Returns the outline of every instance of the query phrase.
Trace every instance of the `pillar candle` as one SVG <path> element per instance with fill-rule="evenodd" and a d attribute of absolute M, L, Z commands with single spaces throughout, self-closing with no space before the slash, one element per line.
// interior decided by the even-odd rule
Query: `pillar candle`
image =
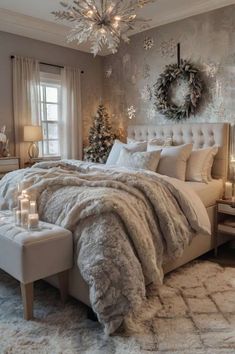
<path fill-rule="evenodd" d="M 37 210 L 36 206 L 36 202 L 34 201 L 30 201 L 30 214 L 36 214 L 37 211 L 36 208 Z"/>
<path fill-rule="evenodd" d="M 21 226 L 21 211 L 20 210 L 16 210 L 15 213 L 15 225 L 17 226 Z"/>
<path fill-rule="evenodd" d="M 28 219 L 28 228 L 31 229 L 37 229 L 39 224 L 39 217 L 37 213 L 33 213 L 35 214 L 29 214 Z"/>
<path fill-rule="evenodd" d="M 29 213 L 28 215 L 28 210 L 21 210 L 21 226 L 23 227 L 27 227 L 28 223 L 28 217 Z"/>
<path fill-rule="evenodd" d="M 20 202 L 21 210 L 25 210 L 29 211 L 29 209 L 30 203 L 28 198 L 24 198 L 20 200 Z"/>
<path fill-rule="evenodd" d="M 232 188 L 233 190 L 232 186 L 232 183 L 230 182 L 226 182 L 225 185 L 225 198 L 228 199 L 232 198 Z"/>

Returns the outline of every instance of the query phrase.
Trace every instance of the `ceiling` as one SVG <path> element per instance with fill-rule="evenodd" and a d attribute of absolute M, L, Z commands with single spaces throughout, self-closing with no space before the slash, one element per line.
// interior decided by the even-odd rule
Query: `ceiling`
<path fill-rule="evenodd" d="M 83 44 L 78 47 L 75 43 L 66 43 L 66 35 L 68 31 L 68 27 L 55 20 L 51 12 L 60 8 L 59 0 L 0 0 L 0 30 L 48 42 L 84 51 L 89 52 L 89 43 Z M 172 22 L 215 9 L 229 5 L 235 4 L 235 0 L 156 0 L 154 3 L 147 5 L 140 11 L 141 17 L 151 19 L 150 28 L 155 27 Z M 103 51 L 103 55 L 108 54 Z"/>

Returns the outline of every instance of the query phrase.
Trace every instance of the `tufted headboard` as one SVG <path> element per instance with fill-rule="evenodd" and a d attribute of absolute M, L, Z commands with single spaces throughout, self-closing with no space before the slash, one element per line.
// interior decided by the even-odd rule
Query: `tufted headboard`
<path fill-rule="evenodd" d="M 218 154 L 216 156 L 212 171 L 213 178 L 227 178 L 229 159 L 229 141 L 230 123 L 194 123 L 192 124 L 178 124 L 153 126 L 141 125 L 128 126 L 128 138 L 139 140 L 149 140 L 158 137 L 170 136 L 173 137 L 173 145 L 179 145 L 189 143 L 193 143 L 195 149 L 217 145 L 219 148 Z"/>

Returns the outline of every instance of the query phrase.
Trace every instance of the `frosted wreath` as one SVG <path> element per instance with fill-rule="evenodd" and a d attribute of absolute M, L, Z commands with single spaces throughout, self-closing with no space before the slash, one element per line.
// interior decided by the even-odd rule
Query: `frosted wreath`
<path fill-rule="evenodd" d="M 157 82 L 154 86 L 154 95 L 156 99 L 155 105 L 159 112 L 166 116 L 167 118 L 175 121 L 179 121 L 183 119 L 189 118 L 190 115 L 195 114 L 198 108 L 202 94 L 203 86 L 202 80 L 200 79 L 199 72 L 190 62 L 186 61 L 181 61 L 180 67 L 176 64 L 167 65 L 165 70 L 160 76 Z M 184 103 L 182 105 L 178 106 L 172 102 L 169 93 L 169 89 L 173 82 L 180 79 L 188 80 L 189 93 L 186 95 Z"/>

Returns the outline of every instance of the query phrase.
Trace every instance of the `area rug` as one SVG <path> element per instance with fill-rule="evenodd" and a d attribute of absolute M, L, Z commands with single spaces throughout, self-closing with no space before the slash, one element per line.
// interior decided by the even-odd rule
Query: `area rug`
<path fill-rule="evenodd" d="M 27 322 L 22 319 L 22 307 L 20 294 L 19 283 L 5 273 L 0 271 L 0 353 L 9 354 L 104 354 L 137 354 L 141 353 L 174 354 L 230 354 L 235 353 L 235 268 L 224 268 L 214 263 L 206 261 L 195 261 L 168 275 L 158 294 L 149 297 L 146 306 L 141 310 L 136 318 L 129 320 L 117 335 L 110 337 L 106 337 L 99 323 L 88 320 L 86 307 L 71 297 L 65 307 L 60 303 L 58 291 L 43 281 L 37 282 L 35 286 L 35 320 Z"/>

